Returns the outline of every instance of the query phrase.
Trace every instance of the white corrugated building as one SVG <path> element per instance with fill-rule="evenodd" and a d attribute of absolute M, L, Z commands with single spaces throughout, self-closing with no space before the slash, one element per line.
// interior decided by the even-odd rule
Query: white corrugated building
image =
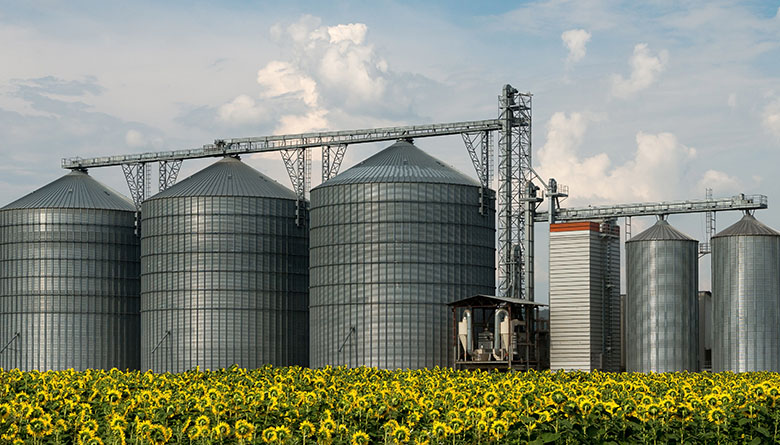
<path fill-rule="evenodd" d="M 550 363 L 551 369 L 620 371 L 620 244 L 619 227 L 611 223 L 581 222 L 550 224 Z"/>

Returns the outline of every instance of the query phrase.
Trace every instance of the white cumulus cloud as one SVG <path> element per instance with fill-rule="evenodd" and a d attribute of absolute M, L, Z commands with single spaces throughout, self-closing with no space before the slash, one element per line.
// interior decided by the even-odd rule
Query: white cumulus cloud
<path fill-rule="evenodd" d="M 261 106 L 251 97 L 247 95 L 238 95 L 234 100 L 219 107 L 217 114 L 218 119 L 224 123 L 241 124 L 254 124 L 262 122 L 266 120 L 268 116 L 268 111 Z"/>
<path fill-rule="evenodd" d="M 281 61 L 271 61 L 263 68 L 258 71 L 257 78 L 257 82 L 265 88 L 263 95 L 266 97 L 278 97 L 286 95 L 294 95 L 301 99 L 307 106 L 316 106 L 319 98 L 317 90 L 317 83 L 310 77 L 302 73 L 290 63 Z"/>
<path fill-rule="evenodd" d="M 635 138 L 636 147 L 633 158 L 620 165 L 614 165 L 606 152 L 585 157 L 579 152 L 589 123 L 598 119 L 593 115 L 575 112 L 568 114 L 557 112 L 551 118 L 547 125 L 546 141 L 536 157 L 540 174 L 545 178 L 554 177 L 562 184 L 569 186 L 572 205 L 585 205 L 589 203 L 619 203 L 675 199 L 690 195 L 700 187 L 688 171 L 693 169 L 697 151 L 680 143 L 674 134 L 668 133 L 655 134 L 638 132 Z"/>
<path fill-rule="evenodd" d="M 130 147 L 134 147 L 134 148 L 146 146 L 147 145 L 147 141 L 144 135 L 140 132 L 136 130 L 132 129 L 126 132 L 125 139 L 126 144 Z"/>
<path fill-rule="evenodd" d="M 739 179 L 724 172 L 715 170 L 707 170 L 699 181 L 697 187 L 699 190 L 703 190 L 707 188 L 712 188 L 714 196 L 731 196 L 740 192 L 742 185 L 741 181 Z"/>
<path fill-rule="evenodd" d="M 779 140 L 780 140 L 780 98 L 768 103 L 763 111 L 762 122 L 765 129 Z"/>
<path fill-rule="evenodd" d="M 573 29 L 565 31 L 561 34 L 561 38 L 569 53 L 567 58 L 567 62 L 573 63 L 582 59 L 586 54 L 586 46 L 591 38 L 591 34 L 583 29 Z"/>
<path fill-rule="evenodd" d="M 665 69 L 668 61 L 668 52 L 663 50 L 654 55 L 648 48 L 648 44 L 643 43 L 635 45 L 633 53 L 629 61 L 631 69 L 631 73 L 629 77 L 625 78 L 621 75 L 615 74 L 612 78 L 612 94 L 616 97 L 623 98 L 627 98 L 644 89 L 650 86 Z"/>

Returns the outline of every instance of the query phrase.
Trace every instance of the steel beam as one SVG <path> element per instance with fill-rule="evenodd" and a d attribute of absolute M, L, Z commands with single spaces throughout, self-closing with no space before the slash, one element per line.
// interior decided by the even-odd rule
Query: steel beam
<path fill-rule="evenodd" d="M 280 152 L 292 184 L 293 190 L 297 196 L 296 205 L 296 224 L 300 227 L 305 227 L 306 211 L 308 210 L 307 197 L 311 181 L 311 162 L 310 149 L 306 148 L 299 148 L 294 150 L 289 150 Z"/>
<path fill-rule="evenodd" d="M 337 175 L 345 154 L 347 146 L 347 144 L 337 144 L 339 145 L 332 146 L 328 145 L 322 146 L 322 183 Z"/>
<path fill-rule="evenodd" d="M 493 131 L 502 129 L 498 119 L 467 121 L 448 123 L 324 132 L 227 139 L 220 139 L 199 148 L 193 149 L 87 158 L 67 158 L 62 160 L 62 169 L 79 169 L 141 163 L 193 159 L 263 152 L 295 150 L 301 148 L 314 148 L 328 145 L 332 146 L 396 140 L 400 138 L 419 138 L 461 134 L 466 132 Z"/>
<path fill-rule="evenodd" d="M 701 213 L 725 211 L 766 209 L 769 205 L 766 195 L 749 195 L 742 194 L 727 198 L 715 198 L 694 200 L 623 204 L 608 206 L 592 206 L 581 208 L 557 209 L 554 222 L 613 219 L 623 217 L 646 216 L 692 213 Z M 546 222 L 549 218 L 548 212 L 541 212 L 536 215 L 536 222 Z"/>
<path fill-rule="evenodd" d="M 159 187 L 159 191 L 163 191 L 174 185 L 181 167 L 183 160 L 179 159 L 178 160 L 162 161 L 159 162 L 159 179 L 158 183 Z"/>
<path fill-rule="evenodd" d="M 525 293 L 524 272 L 525 266 L 533 261 L 533 249 L 529 249 L 526 242 L 526 228 L 525 219 L 527 206 L 532 205 L 528 199 L 528 186 L 533 174 L 531 167 L 531 94 L 521 93 L 509 85 L 505 85 L 499 100 L 499 121 L 502 127 L 499 132 L 498 151 L 499 188 L 498 195 L 498 294 L 523 299 Z"/>
<path fill-rule="evenodd" d="M 121 164 L 129 189 L 130 195 L 136 207 L 137 211 L 141 211 L 141 205 L 146 198 L 148 193 L 148 171 L 146 163 L 133 163 L 129 164 Z"/>

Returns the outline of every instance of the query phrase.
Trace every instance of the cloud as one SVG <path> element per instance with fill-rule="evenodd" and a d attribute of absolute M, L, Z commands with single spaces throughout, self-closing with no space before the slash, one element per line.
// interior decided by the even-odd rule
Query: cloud
<path fill-rule="evenodd" d="M 698 190 L 703 190 L 710 187 L 713 191 L 713 196 L 731 196 L 739 192 L 743 186 L 741 182 L 738 178 L 731 176 L 724 172 L 715 170 L 707 170 L 697 184 Z M 754 181 L 757 179 L 753 177 Z"/>
<path fill-rule="evenodd" d="M 727 102 L 728 106 L 732 109 L 735 109 L 737 104 L 737 96 L 735 93 L 731 93 L 728 97 Z"/>
<path fill-rule="evenodd" d="M 147 145 L 146 139 L 142 133 L 136 130 L 132 129 L 127 131 L 125 135 L 125 140 L 126 144 L 130 147 L 142 147 Z"/>
<path fill-rule="evenodd" d="M 637 132 L 635 138 L 636 147 L 633 158 L 620 165 L 614 165 L 606 152 L 583 157 L 579 152 L 589 123 L 600 120 L 598 115 L 576 112 L 568 114 L 558 112 L 553 114 L 547 125 L 546 142 L 537 155 L 539 173 L 545 178 L 554 177 L 561 183 L 570 187 L 571 201 L 575 205 L 598 204 L 679 199 L 689 196 L 698 186 L 690 173 L 694 168 L 696 149 L 682 145 L 672 133 L 655 133 Z"/>
<path fill-rule="evenodd" d="M 290 63 L 281 61 L 271 61 L 263 68 L 258 71 L 257 78 L 257 83 L 265 88 L 263 96 L 269 98 L 274 98 L 289 95 L 293 95 L 304 102 L 307 106 L 317 106 L 319 98 L 317 91 L 317 83 L 310 77 L 302 73 Z"/>
<path fill-rule="evenodd" d="M 260 123 L 266 120 L 268 116 L 268 112 L 264 108 L 257 104 L 254 99 L 246 95 L 239 95 L 234 100 L 219 107 L 217 114 L 218 119 L 223 122 L 241 125 L 256 123 Z"/>
<path fill-rule="evenodd" d="M 418 93 L 421 88 L 429 87 L 420 76 L 411 76 L 393 71 L 386 59 L 378 55 L 368 39 L 368 27 L 362 23 L 337 24 L 333 26 L 324 26 L 318 17 L 304 15 L 296 22 L 288 25 L 276 24 L 270 28 L 271 38 L 280 45 L 287 57 L 268 61 L 258 70 L 256 81 L 260 88 L 256 94 L 243 94 L 218 107 L 218 121 L 234 127 L 250 123 L 275 126 L 274 132 L 305 132 L 326 129 L 336 124 L 330 120 L 337 117 L 351 127 L 371 125 L 378 120 L 387 123 L 388 117 L 403 113 L 410 115 L 412 101 L 424 96 Z"/>
<path fill-rule="evenodd" d="M 655 81 L 660 73 L 664 71 L 668 60 L 668 52 L 665 50 L 660 51 L 656 56 L 652 54 L 645 43 L 635 45 L 632 57 L 628 60 L 631 67 L 631 72 L 630 77 L 626 79 L 622 76 L 617 74 L 613 75 L 612 80 L 612 95 L 621 98 L 627 98 L 648 87 Z"/>
<path fill-rule="evenodd" d="M 779 140 L 780 140 L 780 98 L 778 98 L 766 105 L 763 111 L 762 119 L 762 123 L 765 129 Z"/>
<path fill-rule="evenodd" d="M 589 41 L 591 37 L 590 33 L 582 29 L 574 29 L 563 32 L 561 38 L 569 53 L 567 57 L 567 62 L 572 63 L 579 61 L 586 55 L 586 45 Z"/>

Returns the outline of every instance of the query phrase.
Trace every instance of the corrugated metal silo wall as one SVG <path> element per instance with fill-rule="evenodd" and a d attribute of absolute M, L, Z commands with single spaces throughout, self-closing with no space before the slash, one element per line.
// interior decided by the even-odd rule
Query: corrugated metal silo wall
<path fill-rule="evenodd" d="M 493 294 L 495 290 L 495 210 L 493 204 L 485 216 L 479 213 L 479 187 L 431 183 L 364 183 L 327 186 L 312 190 L 311 271 L 311 366 L 318 367 L 327 365 L 370 366 L 389 369 L 446 366 L 453 361 L 451 315 L 446 303 L 477 294 Z"/>
<path fill-rule="evenodd" d="M 282 366 L 308 364 L 308 230 L 295 224 L 295 201 L 254 197 L 228 197 L 216 196 L 176 197 L 147 200 L 143 206 L 142 257 L 142 370 L 181 372 L 198 366 L 202 369 L 218 369 L 236 364 L 244 368 L 257 368 L 267 364 Z"/>
<path fill-rule="evenodd" d="M 627 289 L 626 305 L 627 327 L 626 370 L 630 372 L 669 372 L 698 370 L 698 243 L 691 240 L 646 240 L 626 243 L 626 267 Z"/>
<path fill-rule="evenodd" d="M 0 366 L 4 369 L 51 370 L 103 368 L 138 369 L 140 360 L 139 351 L 140 328 L 139 305 L 140 286 L 139 277 L 140 263 L 139 240 L 134 231 L 134 212 L 86 209 L 56 209 L 12 209 L 0 211 L 0 345 L 5 348 L 0 355 Z"/>
<path fill-rule="evenodd" d="M 780 245 L 778 236 L 727 236 L 712 238 L 713 302 L 713 372 L 728 371 L 740 372 L 753 371 L 780 371 L 780 282 Z"/>

